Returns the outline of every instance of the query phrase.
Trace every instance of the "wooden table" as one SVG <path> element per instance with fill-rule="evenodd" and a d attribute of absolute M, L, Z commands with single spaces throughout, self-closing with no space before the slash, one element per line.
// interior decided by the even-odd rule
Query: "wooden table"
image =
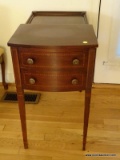
<path fill-rule="evenodd" d="M 21 122 L 23 136 L 24 148 L 28 148 L 26 121 L 25 105 L 24 96 L 24 89 L 44 91 L 51 91 L 49 92 L 58 91 L 62 92 L 65 91 L 80 91 L 85 90 L 85 105 L 84 116 L 83 139 L 83 150 L 85 150 L 89 117 L 90 105 L 92 83 L 93 81 L 94 69 L 97 44 L 97 40 L 92 26 L 88 24 L 85 12 L 33 12 L 25 24 L 21 24 L 10 39 L 8 43 L 11 49 L 12 58 L 14 70 L 17 92 Z"/>

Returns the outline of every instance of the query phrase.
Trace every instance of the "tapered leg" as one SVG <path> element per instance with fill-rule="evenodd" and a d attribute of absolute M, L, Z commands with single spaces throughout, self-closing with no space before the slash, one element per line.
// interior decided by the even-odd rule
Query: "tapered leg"
<path fill-rule="evenodd" d="M 87 149 L 86 148 L 86 142 L 87 136 L 88 124 L 89 120 L 90 106 L 91 92 L 91 90 L 87 91 L 86 89 L 85 94 L 85 103 L 84 116 L 84 120 L 83 133 L 83 150 Z"/>
<path fill-rule="evenodd" d="M 24 96 L 24 89 L 22 85 L 21 74 L 21 72 L 19 71 L 21 71 L 19 63 L 18 50 L 16 47 L 11 47 L 11 52 L 13 63 L 14 72 L 15 76 L 15 80 L 17 92 L 18 103 L 20 116 L 22 131 L 23 138 L 24 148 L 27 149 L 28 147 L 27 134 L 26 119 L 25 103 Z"/>
<path fill-rule="evenodd" d="M 2 74 L 2 82 L 5 90 L 9 89 L 8 88 L 8 85 L 5 81 L 5 65 L 3 55 L 2 56 L 1 68 Z"/>
<path fill-rule="evenodd" d="M 22 132 L 23 138 L 24 148 L 27 149 L 28 147 L 27 134 L 26 119 L 25 103 L 24 98 L 24 91 L 23 90 L 19 88 L 18 90 L 17 88 L 17 94 L 18 100 L 19 110 L 21 122 Z"/>
<path fill-rule="evenodd" d="M 87 149 L 86 148 L 86 144 L 87 134 L 88 126 L 89 118 L 90 108 L 91 92 L 93 79 L 94 71 L 94 67 L 95 61 L 96 49 L 94 48 L 92 48 L 89 50 L 88 61 L 87 73 L 86 82 L 85 97 L 85 103 L 84 116 L 84 120 L 83 135 L 83 150 Z"/>

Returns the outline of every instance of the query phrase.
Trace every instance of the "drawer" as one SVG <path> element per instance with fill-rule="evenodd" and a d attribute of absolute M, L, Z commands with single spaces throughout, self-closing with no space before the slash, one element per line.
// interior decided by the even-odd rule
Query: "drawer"
<path fill-rule="evenodd" d="M 28 51 L 26 50 L 19 53 L 20 66 L 23 67 L 41 68 L 52 68 L 54 69 L 70 67 L 71 69 L 78 68 L 87 68 L 88 53 L 87 55 L 87 53 L 83 51 L 77 52 L 53 52 L 37 51 L 31 50 L 29 49 Z"/>
<path fill-rule="evenodd" d="M 76 73 L 64 72 L 57 72 L 39 73 L 31 73 L 26 71 L 22 71 L 21 75 L 22 77 L 22 81 L 24 88 L 25 89 L 29 89 L 45 91 L 75 91 L 79 90 L 79 91 L 85 88 L 85 83 L 86 85 L 85 79 L 86 79 L 85 75 L 81 73 L 81 74 L 77 72 Z"/>

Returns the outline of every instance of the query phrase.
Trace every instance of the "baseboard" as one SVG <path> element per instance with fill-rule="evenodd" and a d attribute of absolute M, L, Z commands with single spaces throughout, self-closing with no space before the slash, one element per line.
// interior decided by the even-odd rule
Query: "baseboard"
<path fill-rule="evenodd" d="M 92 86 L 94 88 L 107 88 L 105 89 L 109 88 L 113 88 L 120 89 L 120 84 L 116 84 L 104 83 L 93 83 Z"/>

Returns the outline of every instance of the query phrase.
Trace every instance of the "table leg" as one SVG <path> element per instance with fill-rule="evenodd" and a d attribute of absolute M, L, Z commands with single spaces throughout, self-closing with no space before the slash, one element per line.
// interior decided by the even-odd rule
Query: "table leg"
<path fill-rule="evenodd" d="M 2 57 L 2 61 L 1 65 L 2 75 L 2 82 L 5 90 L 6 89 L 7 90 L 8 89 L 8 85 L 5 81 L 5 64 L 3 54 Z"/>
<path fill-rule="evenodd" d="M 91 90 L 87 91 L 86 89 L 85 94 L 85 103 L 84 116 L 84 120 L 83 133 L 83 150 L 85 150 L 86 146 L 87 133 L 88 127 L 89 118 L 90 108 L 90 104 L 91 94 Z"/>
<path fill-rule="evenodd" d="M 87 73 L 86 82 L 85 97 L 85 103 L 84 116 L 84 120 L 83 135 L 83 150 L 85 150 L 86 146 L 87 133 L 88 127 L 89 118 L 90 108 L 91 92 L 93 79 L 94 71 L 95 58 L 96 54 L 96 50 L 95 48 L 91 48 L 89 51 L 88 60 L 88 64 Z"/>
<path fill-rule="evenodd" d="M 15 47 L 11 47 L 11 52 L 13 63 L 14 72 L 15 76 L 15 80 L 17 92 L 18 103 L 20 116 L 21 122 L 22 132 L 23 138 L 24 148 L 27 149 L 28 147 L 27 134 L 26 119 L 25 103 L 24 96 L 24 90 L 22 86 L 21 73 L 20 65 L 19 64 L 19 60 L 18 53 L 19 53 L 17 48 Z"/>
<path fill-rule="evenodd" d="M 24 148 L 27 149 L 28 147 L 27 134 L 26 119 L 25 103 L 24 96 L 24 90 L 23 92 L 22 88 L 20 92 L 20 88 L 19 91 L 17 90 L 18 103 L 20 116 L 21 122 L 22 132 L 23 138 Z"/>

